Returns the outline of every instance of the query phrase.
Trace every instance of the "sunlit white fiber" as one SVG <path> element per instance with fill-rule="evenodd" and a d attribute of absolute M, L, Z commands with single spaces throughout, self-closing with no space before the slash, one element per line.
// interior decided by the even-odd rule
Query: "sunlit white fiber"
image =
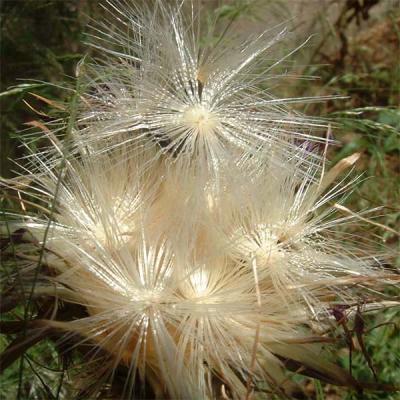
<path fill-rule="evenodd" d="M 281 357 L 288 357 L 320 371 L 340 383 L 348 383 L 349 377 L 320 355 L 321 347 L 317 344 L 304 344 L 313 334 L 307 326 L 313 321 L 329 319 L 327 295 L 333 295 L 343 302 L 353 297 L 346 284 L 336 279 L 376 275 L 369 265 L 369 261 L 352 254 L 353 248 L 329 238 L 324 231 L 347 220 L 332 218 L 332 207 L 326 207 L 327 201 L 340 195 L 346 184 L 327 191 L 324 182 L 344 170 L 344 166 L 320 176 L 322 170 L 313 163 L 307 177 L 295 174 L 300 162 L 296 157 L 282 158 L 287 164 L 284 170 L 275 162 L 266 165 L 265 174 L 250 178 L 238 169 L 225 174 L 218 189 L 211 182 L 188 176 L 183 181 L 171 167 L 160 166 L 147 175 L 139 175 L 135 162 L 144 162 L 143 156 L 127 157 L 122 148 L 109 154 L 67 163 L 65 178 L 60 188 L 55 217 L 46 246 L 51 252 L 46 262 L 57 272 L 49 289 L 42 281 L 38 287 L 40 293 L 54 294 L 54 285 L 58 288 L 57 296 L 64 301 L 83 304 L 89 317 L 68 322 L 51 322 L 52 326 L 80 334 L 85 342 L 90 340 L 109 353 L 108 367 L 98 379 L 108 379 L 118 364 L 128 366 L 129 373 L 125 395 L 133 394 L 135 375 L 150 384 L 154 392 L 176 398 L 215 398 L 223 383 L 231 397 L 239 399 L 247 395 L 246 380 L 265 381 L 273 388 L 285 381 Z M 39 162 L 36 173 L 50 204 L 54 200 L 52 172 Z M 33 224 L 26 224 L 36 232 L 43 232 L 47 222 L 38 220 Z M 255 330 L 259 331 L 255 366 L 251 368 Z M 275 152 L 275 157 L 286 157 L 283 153 Z M 257 269 L 257 285 L 252 264 Z M 116 169 L 107 163 L 115 161 Z M 315 214 L 319 207 L 323 212 Z"/>
<path fill-rule="evenodd" d="M 50 169 L 41 157 L 32 157 L 32 171 L 27 180 L 19 182 L 19 190 L 44 204 L 50 211 L 54 204 L 53 218 L 55 222 L 50 223 L 51 236 L 47 237 L 47 241 L 59 241 L 62 248 L 67 248 L 66 243 L 72 243 L 82 245 L 88 243 L 89 247 L 106 247 L 117 248 L 136 237 L 138 229 L 137 220 L 138 215 L 145 212 L 145 207 L 151 203 L 159 183 L 158 168 L 154 163 L 151 171 L 143 172 L 143 165 L 149 160 L 149 155 L 138 154 L 133 157 L 131 152 L 129 158 L 123 148 L 108 154 L 104 154 L 94 158 L 86 154 L 81 155 L 80 160 L 71 159 L 67 161 L 60 178 L 57 169 Z M 47 228 L 48 221 L 32 216 L 27 218 L 27 225 L 40 242 Z"/>
<path fill-rule="evenodd" d="M 38 202 L 42 216 L 25 216 L 14 227 L 26 227 L 35 238 L 26 252 L 22 270 L 30 277 L 39 258 L 32 254 L 39 244 L 44 251 L 46 266 L 36 285 L 37 293 L 81 306 L 85 315 L 66 321 L 54 319 L 46 323 L 78 337 L 78 344 L 93 344 L 92 362 L 101 365 L 93 376 L 94 392 L 113 379 L 120 364 L 126 368 L 126 380 L 121 397 L 132 398 L 139 386 L 149 387 L 157 398 L 192 399 L 216 399 L 224 390 L 229 398 L 244 399 L 253 391 L 268 389 L 281 395 L 286 383 L 285 361 L 298 364 L 333 383 L 354 385 L 354 379 L 332 363 L 323 344 L 330 339 L 320 334 L 332 319 L 331 301 L 347 303 L 358 298 L 351 285 L 366 279 L 380 279 L 379 259 L 367 256 L 346 236 L 334 232 L 338 226 L 354 220 L 354 216 L 338 217 L 334 203 L 341 202 L 356 180 L 345 174 L 358 158 L 351 155 L 329 170 L 312 146 L 312 129 L 319 124 L 286 109 L 286 104 L 300 99 L 276 99 L 258 87 L 265 77 L 257 71 L 268 73 L 277 62 L 262 69 L 262 58 L 284 33 L 270 40 L 268 31 L 239 45 L 222 40 L 213 48 L 200 48 L 196 17 L 184 18 L 181 8 L 171 9 L 157 1 L 154 11 L 140 11 L 122 2 L 108 2 L 107 8 L 118 25 L 98 25 L 97 37 L 103 61 L 81 66 L 80 80 L 88 82 L 80 99 L 78 123 L 67 140 L 67 151 L 52 138 L 53 152 L 32 155 L 24 177 L 5 184 L 18 190 L 23 202 L 30 196 Z"/>
<path fill-rule="evenodd" d="M 266 63 L 266 58 L 271 59 L 272 48 L 285 36 L 285 29 L 278 33 L 268 30 L 251 39 L 244 41 L 239 38 L 224 38 L 214 45 L 216 39 L 208 38 L 210 45 L 200 46 L 200 25 L 199 16 L 192 14 L 186 18 L 179 9 L 170 8 L 162 2 L 157 2 L 154 10 L 139 10 L 120 2 L 109 2 L 107 9 L 111 23 L 94 24 L 92 44 L 102 52 L 102 59 L 87 68 L 92 79 L 88 83 L 85 116 L 81 118 L 80 140 L 84 146 L 91 146 L 99 151 L 125 144 L 136 147 L 159 144 L 159 154 L 166 154 L 182 162 L 181 169 L 187 169 L 189 163 L 201 168 L 217 170 L 228 160 L 241 157 L 262 148 L 267 152 L 277 145 L 283 149 L 294 145 L 292 140 L 303 138 L 317 140 L 312 131 L 322 126 L 320 122 L 303 116 L 288 108 L 288 104 L 296 102 L 304 103 L 313 99 L 275 98 L 268 89 L 259 89 L 260 82 L 268 86 L 270 81 L 278 78 L 270 73 L 280 62 Z"/>

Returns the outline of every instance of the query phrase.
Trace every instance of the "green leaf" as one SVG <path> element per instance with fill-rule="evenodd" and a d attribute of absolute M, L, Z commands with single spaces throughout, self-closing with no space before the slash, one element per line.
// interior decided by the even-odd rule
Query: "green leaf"
<path fill-rule="evenodd" d="M 385 152 L 400 151 L 400 136 L 398 133 L 394 132 L 390 135 L 390 136 L 386 138 L 385 142 L 383 147 Z"/>
<path fill-rule="evenodd" d="M 0 93 L 0 98 L 5 97 L 11 95 L 16 95 L 35 88 L 46 86 L 46 84 L 44 83 L 39 83 L 31 84 L 25 83 L 23 84 L 22 84 L 11 87 L 7 90 Z"/>

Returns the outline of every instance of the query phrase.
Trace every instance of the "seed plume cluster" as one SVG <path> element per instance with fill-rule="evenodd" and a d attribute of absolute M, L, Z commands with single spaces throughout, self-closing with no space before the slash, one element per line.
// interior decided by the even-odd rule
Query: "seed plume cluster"
<path fill-rule="evenodd" d="M 186 399 L 249 399 L 256 393 L 286 396 L 289 369 L 339 385 L 358 386 L 352 375 L 335 365 L 329 351 L 333 338 L 325 333 L 336 323 L 332 311 L 336 304 L 354 305 L 371 282 L 383 281 L 386 274 L 377 256 L 371 256 L 349 235 L 337 228 L 355 220 L 354 216 L 336 210 L 356 181 L 349 174 L 359 155 L 350 156 L 329 170 L 322 150 L 324 122 L 305 116 L 291 108 L 291 104 L 315 101 L 310 98 L 278 98 L 268 88 L 282 59 L 271 62 L 273 49 L 286 33 L 267 31 L 243 41 L 227 36 L 202 43 L 200 18 L 187 2 L 171 8 L 159 0 L 142 10 L 124 1 L 105 2 L 107 20 L 93 24 L 91 44 L 96 48 L 97 58 L 80 64 L 75 100 L 76 111 L 68 124 L 71 128 L 62 141 L 45 130 L 51 149 L 31 155 L 26 173 L 10 186 L 42 205 L 38 213 L 15 218 L 13 229 L 25 229 L 34 240 L 23 246 L 27 255 L 20 264 L 28 285 L 39 260 L 42 264 L 35 283 L 35 296 L 54 296 L 65 305 L 78 305 L 84 312 L 67 320 L 54 316 L 43 321 L 50 327 L 75 340 L 75 345 L 92 345 L 88 363 L 97 365 L 92 374 L 92 389 L 113 380 L 123 369 L 124 383 L 119 396 L 126 399 L 145 394 L 157 398 Z M 41 252 L 39 259 L 32 256 L 35 245 Z"/>

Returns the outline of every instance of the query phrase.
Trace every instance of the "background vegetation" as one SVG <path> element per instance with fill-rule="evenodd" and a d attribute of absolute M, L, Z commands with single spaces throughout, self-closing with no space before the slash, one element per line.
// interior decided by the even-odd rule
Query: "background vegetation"
<path fill-rule="evenodd" d="M 249 32 L 260 27 L 285 21 L 292 31 L 290 47 L 294 47 L 313 32 L 312 40 L 293 57 L 292 75 L 320 77 L 312 80 L 287 78 L 287 84 L 280 89 L 285 96 L 339 95 L 343 98 L 307 106 L 300 111 L 329 118 L 334 126 L 333 134 L 338 143 L 329 150 L 329 158 L 334 162 L 356 151 L 363 153 L 357 167 L 360 172 L 364 170 L 364 178 L 349 199 L 348 207 L 355 210 L 385 206 L 379 212 L 378 222 L 393 229 L 398 229 L 400 217 L 399 198 L 400 112 L 399 108 L 400 68 L 400 12 L 393 0 L 232 0 L 202 1 L 205 11 L 216 17 L 222 27 L 229 25 L 235 32 Z M 59 102 L 68 101 L 68 93 L 57 86 L 72 86 L 77 62 L 89 51 L 83 43 L 83 33 L 90 16 L 96 20 L 102 12 L 97 1 L 83 0 L 36 0 L 8 1 L 1 2 L 1 86 L 0 90 L 1 112 L 1 177 L 12 177 L 14 168 L 13 160 L 26 154 L 21 142 L 27 142 L 25 128 L 33 121 L 48 122 L 53 118 L 54 108 L 41 100 L 38 96 Z M 0 397 L 6 399 L 70 399 L 70 386 L 65 371 L 70 360 L 64 357 L 59 360 L 59 353 L 51 342 L 42 342 L 25 352 L 23 364 L 18 358 L 3 374 L 0 383 Z M 381 383 L 400 384 L 400 357 L 399 310 L 393 309 L 384 312 L 365 317 L 365 341 L 367 350 Z M 299 398 L 320 400 L 359 399 L 400 399 L 399 393 L 381 392 L 359 394 L 309 379 L 299 378 L 300 389 L 292 395 Z M 375 240 L 377 252 L 384 250 L 395 255 L 399 245 L 396 235 L 378 226 L 369 225 L 360 240 Z M 353 363 L 353 372 L 360 380 L 373 380 L 365 355 L 357 342 Z M 1 317 L 5 320 L 23 318 L 23 309 L 19 307 Z M 3 193 L 1 200 L 5 211 L 19 206 Z M 342 364 L 348 367 L 348 349 L 344 339 L 343 348 L 338 354 Z M 16 337 L 10 334 L 1 336 L 0 346 L 3 351 Z M 388 262 L 388 267 L 395 268 L 399 261 L 393 256 Z M 36 141 L 29 140 L 29 146 L 41 146 Z M 390 296 L 400 296 L 394 291 Z"/>

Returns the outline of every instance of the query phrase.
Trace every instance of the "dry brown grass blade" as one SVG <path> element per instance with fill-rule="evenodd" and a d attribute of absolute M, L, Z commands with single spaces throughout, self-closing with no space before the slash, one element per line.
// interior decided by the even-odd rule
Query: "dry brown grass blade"
<path fill-rule="evenodd" d="M 364 222 L 374 225 L 394 234 L 398 236 L 400 236 L 400 232 L 399 232 L 394 229 L 382 224 L 376 222 L 370 219 L 368 219 L 356 213 L 355 213 L 346 207 L 342 205 L 335 203 L 334 206 L 335 208 L 348 214 Z"/>
<path fill-rule="evenodd" d="M 338 285 L 355 285 L 359 284 L 368 285 L 375 285 L 380 284 L 380 286 L 384 286 L 388 284 L 400 281 L 400 274 L 394 274 L 381 274 L 374 276 L 357 276 L 339 277 L 334 279 L 330 278 L 323 280 L 322 279 L 317 282 L 312 282 L 304 284 L 298 285 L 294 285 L 290 286 L 290 289 L 297 289 L 301 288 L 325 285 L 333 284 Z"/>
<path fill-rule="evenodd" d="M 47 337 L 51 334 L 52 330 L 50 327 L 42 327 L 38 329 L 30 330 L 26 331 L 26 335 L 20 336 L 13 340 L 0 356 L 0 374 L 7 368 L 15 361 L 21 357 L 27 350 Z M 22 325 L 25 321 L 21 321 Z"/>
<path fill-rule="evenodd" d="M 341 160 L 334 166 L 325 174 L 324 171 L 321 175 L 321 179 L 316 188 L 317 192 L 320 193 L 324 192 L 328 187 L 330 187 L 337 177 L 341 175 L 344 171 L 352 167 L 356 163 L 359 158 L 361 154 L 359 153 L 355 153 Z"/>
<path fill-rule="evenodd" d="M 49 134 L 50 132 L 49 128 L 45 127 L 47 126 L 41 122 L 36 120 L 34 120 L 24 123 L 24 125 L 38 128 L 44 132 L 44 133 Z"/>
<path fill-rule="evenodd" d="M 280 359 L 288 370 L 299 373 L 306 376 L 320 380 L 324 382 L 332 384 L 338 386 L 345 386 L 354 388 L 358 390 L 361 388 L 359 382 L 357 381 L 346 371 L 342 369 L 341 372 L 341 379 L 339 380 L 337 376 L 332 375 L 328 375 L 324 373 L 306 365 L 298 361 L 275 354 L 276 357 Z"/>
<path fill-rule="evenodd" d="M 49 118 L 49 114 L 48 116 L 47 114 L 36 109 L 25 100 L 22 101 L 27 105 L 27 107 L 30 109 L 36 114 L 37 114 L 46 118 Z"/>
<path fill-rule="evenodd" d="M 35 127 L 41 130 L 49 139 L 59 152 L 62 147 L 62 143 L 59 140 L 54 134 L 45 124 L 41 122 L 36 120 L 32 120 L 24 124 L 25 125 Z"/>
<path fill-rule="evenodd" d="M 0 178 L 0 187 L 3 187 L 7 189 L 11 189 L 16 190 L 29 187 L 30 183 L 32 182 L 33 178 L 28 175 L 26 176 L 20 176 L 9 179 L 1 177 Z"/>
<path fill-rule="evenodd" d="M 25 199 L 23 201 L 25 205 L 29 205 L 36 209 L 41 211 L 46 214 L 50 214 L 52 212 L 46 208 L 38 204 Z M 19 200 L 18 199 L 18 197 L 10 195 L 6 195 L 5 197 L 9 199 Z"/>
<path fill-rule="evenodd" d="M 382 383 L 368 382 L 359 381 L 353 378 L 346 370 L 342 370 L 343 381 L 340 381 L 331 376 L 324 374 L 297 361 L 277 355 L 277 356 L 285 365 L 287 369 L 318 380 L 338 386 L 345 386 L 350 387 L 356 390 L 361 394 L 365 390 L 374 391 L 378 391 L 395 392 L 400 391 L 400 386 Z"/>
<path fill-rule="evenodd" d="M 44 97 L 32 92 L 28 92 L 29 94 L 47 104 L 53 107 L 62 111 L 66 111 L 66 109 L 64 106 L 57 102 Z"/>
<path fill-rule="evenodd" d="M 336 338 L 322 337 L 315 336 L 311 337 L 299 338 L 289 339 L 285 339 L 284 342 L 288 344 L 301 344 L 320 343 L 332 343 L 336 342 Z"/>
<path fill-rule="evenodd" d="M 37 320 L 28 321 L 24 322 L 23 320 L 14 320 L 12 321 L 0 321 L 0 332 L 3 334 L 18 334 L 22 333 L 25 327 L 28 329 L 34 329 L 43 328 L 44 326 L 43 322 L 41 322 Z"/>

